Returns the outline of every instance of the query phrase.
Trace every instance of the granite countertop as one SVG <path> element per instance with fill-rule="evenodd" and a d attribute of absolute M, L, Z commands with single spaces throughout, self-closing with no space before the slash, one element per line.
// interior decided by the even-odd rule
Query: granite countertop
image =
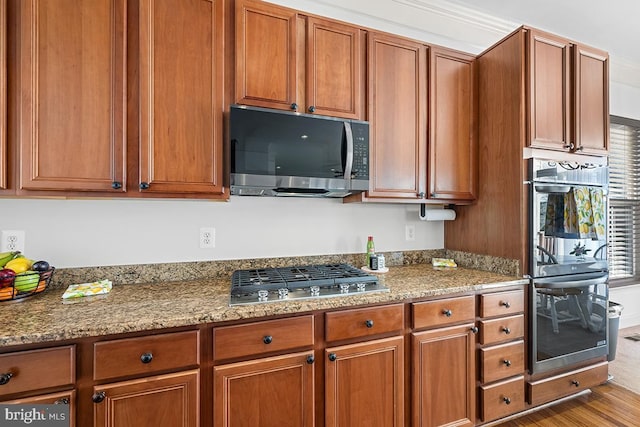
<path fill-rule="evenodd" d="M 63 289 L 48 289 L 42 293 L 19 301 L 0 303 L 2 318 L 0 325 L 0 346 L 10 346 L 157 329 L 299 313 L 372 304 L 400 302 L 414 299 L 491 289 L 528 283 L 525 279 L 479 270 L 461 268 L 446 270 L 437 270 L 428 264 L 389 267 L 389 273 L 379 275 L 390 291 L 370 294 L 256 304 L 230 307 L 229 302 L 230 278 L 123 285 L 114 286 L 110 294 L 62 302 Z"/>

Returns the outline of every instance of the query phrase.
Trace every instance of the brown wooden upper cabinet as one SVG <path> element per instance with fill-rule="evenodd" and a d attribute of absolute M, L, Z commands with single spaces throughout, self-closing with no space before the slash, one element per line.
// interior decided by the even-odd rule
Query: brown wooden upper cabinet
<path fill-rule="evenodd" d="M 222 71 L 222 27 L 223 17 L 222 0 L 202 0 L 187 2 L 179 0 L 140 0 L 140 170 L 139 187 L 142 192 L 223 194 L 222 109 L 223 76 Z"/>
<path fill-rule="evenodd" d="M 7 27 L 7 5 L 6 0 L 0 0 L 0 189 L 7 189 L 7 183 L 8 154 L 7 147 L 7 93 L 6 87 L 7 81 L 6 43 L 7 37 L 6 31 Z"/>
<path fill-rule="evenodd" d="M 534 29 L 527 29 L 528 82 L 530 95 L 528 104 L 530 120 L 528 145 L 532 147 L 591 154 L 606 154 L 608 147 L 608 105 L 609 101 L 608 86 L 608 55 L 604 52 L 574 43 L 566 39 Z"/>
<path fill-rule="evenodd" d="M 303 16 L 294 10 L 255 0 L 238 0 L 236 4 L 236 49 L 235 53 L 236 63 L 235 102 L 240 104 L 357 119 L 364 119 L 363 107 L 365 94 L 364 88 L 365 32 L 357 27 L 334 21 L 311 16 Z"/>
<path fill-rule="evenodd" d="M 368 39 L 368 116 L 370 123 L 370 188 L 367 196 L 373 200 L 382 198 L 418 200 L 424 198 L 426 193 L 427 131 L 427 47 L 418 42 L 385 34 L 370 33 Z"/>
<path fill-rule="evenodd" d="M 124 191 L 126 174 L 126 138 L 125 134 L 126 114 L 126 0 L 98 0 L 87 2 L 52 2 L 44 0 L 20 2 L 20 84 L 19 109 L 20 188 L 30 190 Z"/>
<path fill-rule="evenodd" d="M 475 200 L 477 193 L 477 180 L 476 173 L 477 163 L 476 122 L 476 110 L 474 56 L 434 47 L 430 48 L 430 87 L 429 100 L 430 104 L 429 139 L 429 199 L 446 200 Z"/>
<path fill-rule="evenodd" d="M 476 175 L 477 151 L 475 133 L 475 120 L 474 57 L 446 49 L 426 46 L 421 42 L 379 33 L 370 33 L 368 39 L 368 116 L 371 128 L 370 155 L 370 188 L 366 195 L 352 196 L 349 200 L 410 202 L 421 203 L 464 202 L 474 200 L 477 192 Z"/>

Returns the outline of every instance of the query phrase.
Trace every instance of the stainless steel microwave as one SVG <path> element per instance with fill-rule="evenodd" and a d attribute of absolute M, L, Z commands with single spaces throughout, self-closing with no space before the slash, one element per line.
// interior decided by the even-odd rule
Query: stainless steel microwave
<path fill-rule="evenodd" d="M 369 122 L 273 110 L 262 108 L 231 105 L 229 123 L 231 164 L 230 189 L 232 195 L 267 196 L 341 197 L 368 190 L 369 184 Z"/>

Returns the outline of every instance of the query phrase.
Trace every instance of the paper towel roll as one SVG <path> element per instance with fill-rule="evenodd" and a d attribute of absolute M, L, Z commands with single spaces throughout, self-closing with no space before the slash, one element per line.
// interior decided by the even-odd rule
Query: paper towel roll
<path fill-rule="evenodd" d="M 419 216 L 421 220 L 432 221 L 455 220 L 456 216 L 456 212 L 452 209 L 425 209 L 420 212 Z"/>

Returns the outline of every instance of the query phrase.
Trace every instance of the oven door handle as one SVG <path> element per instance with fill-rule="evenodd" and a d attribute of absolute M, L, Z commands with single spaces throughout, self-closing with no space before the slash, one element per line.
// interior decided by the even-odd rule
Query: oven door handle
<path fill-rule="evenodd" d="M 537 288 L 544 288 L 553 289 L 562 288 L 583 287 L 595 285 L 603 284 L 607 283 L 608 279 L 608 274 L 594 278 L 587 279 L 581 280 L 576 280 L 558 281 L 558 279 L 534 279 L 534 286 Z"/>

